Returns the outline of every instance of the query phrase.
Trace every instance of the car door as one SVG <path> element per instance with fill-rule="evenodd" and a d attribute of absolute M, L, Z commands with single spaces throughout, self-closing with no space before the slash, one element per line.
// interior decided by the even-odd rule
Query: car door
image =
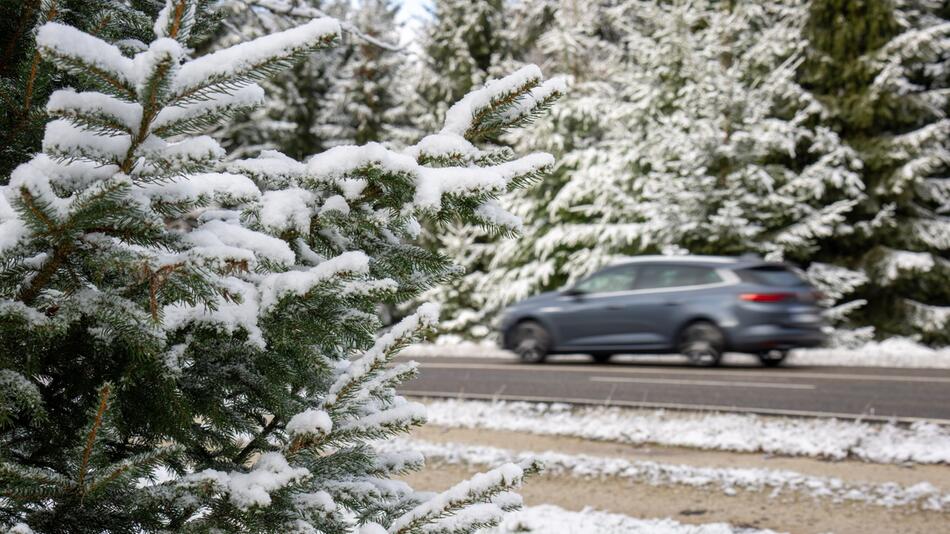
<path fill-rule="evenodd" d="M 625 311 L 625 304 L 633 288 L 637 274 L 637 265 L 621 265 L 603 270 L 582 281 L 560 298 L 557 306 L 545 311 L 556 326 L 559 348 L 592 349 L 630 345 L 632 332 L 636 330 L 630 323 L 631 319 Z"/>
<path fill-rule="evenodd" d="M 630 306 L 630 313 L 639 319 L 634 323 L 643 328 L 638 337 L 645 344 L 659 348 L 670 348 L 675 342 L 676 330 L 691 313 L 713 288 L 722 284 L 723 280 L 715 269 L 707 266 L 675 264 L 651 264 L 642 266 L 635 284 L 635 289 Z"/>

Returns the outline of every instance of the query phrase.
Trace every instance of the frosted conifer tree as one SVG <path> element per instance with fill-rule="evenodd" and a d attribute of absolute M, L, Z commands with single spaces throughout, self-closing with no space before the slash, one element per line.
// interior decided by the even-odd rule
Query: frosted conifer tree
<path fill-rule="evenodd" d="M 425 52 L 419 77 L 419 94 L 424 115 L 421 120 L 425 128 L 437 123 L 446 108 L 470 91 L 498 73 L 497 67 L 509 56 L 512 38 L 507 17 L 509 11 L 507 3 L 501 0 L 435 0 L 432 11 L 433 21 L 426 29 L 422 44 Z"/>
<path fill-rule="evenodd" d="M 344 31 L 340 44 L 325 53 L 315 54 L 263 84 L 271 96 L 265 106 L 238 117 L 218 134 L 232 154 L 252 153 L 264 149 L 276 149 L 297 159 L 336 145 L 383 140 L 399 146 L 406 146 L 419 137 L 419 130 L 411 125 L 405 103 L 411 96 L 411 89 L 400 80 L 410 68 L 406 51 L 399 46 L 395 19 L 396 7 L 377 0 L 357 3 L 335 0 L 312 0 L 289 2 L 282 0 L 248 0 L 233 7 L 223 26 L 229 29 L 218 38 L 215 46 L 226 46 L 241 37 L 254 37 L 278 29 L 285 29 L 315 17 L 332 16 L 342 21 Z"/>
<path fill-rule="evenodd" d="M 45 124 L 48 118 L 44 111 L 46 100 L 54 90 L 66 84 L 79 85 L 81 80 L 62 75 L 42 60 L 35 46 L 35 31 L 48 21 L 64 22 L 95 33 L 101 38 L 127 48 L 134 49 L 150 39 L 151 22 L 160 7 L 158 3 L 128 2 L 120 0 L 45 0 L 41 1 L 1 0 L 0 6 L 0 104 L 4 111 L 0 116 L 0 182 L 6 183 L 12 170 L 18 165 L 28 160 L 40 148 Z M 201 39 L 213 26 L 206 15 L 192 33 L 191 41 Z M 198 11 L 204 14 L 212 0 L 203 0 L 197 4 Z"/>
<path fill-rule="evenodd" d="M 417 372 L 414 363 L 389 365 L 395 353 L 433 327 L 438 310 L 427 304 L 379 337 L 375 305 L 409 298 L 447 275 L 449 259 L 411 244 L 423 220 L 461 219 L 499 229 L 518 225 L 493 199 L 529 182 L 554 164 L 549 154 L 519 156 L 480 149 L 472 143 L 534 116 L 558 94 L 532 65 L 469 94 L 448 111 L 441 132 L 400 153 L 376 144 L 336 147 L 302 162 L 270 150 L 254 158 L 223 163 L 224 151 L 211 137 L 197 134 L 241 109 L 262 103 L 265 94 L 256 82 L 339 40 L 340 24 L 325 18 L 195 58 L 185 45 L 196 21 L 196 4 L 188 0 L 168 0 L 154 22 L 152 42 L 134 54 L 68 25 L 47 22 L 36 35 L 42 58 L 83 80 L 90 90 L 61 89 L 51 95 L 42 153 L 18 167 L 0 193 L 0 529 L 21 532 L 349 532 L 376 533 L 473 532 L 521 503 L 511 492 L 535 466 L 508 464 L 435 495 L 418 493 L 390 476 L 422 465 L 416 452 L 378 454 L 372 443 L 423 422 L 424 408 L 395 394 L 393 387 Z"/>
<path fill-rule="evenodd" d="M 409 104 L 417 121 L 424 129 L 439 119 L 441 112 L 472 87 L 519 66 L 531 53 L 540 30 L 553 22 L 553 13 L 547 2 L 472 2 L 465 0 L 440 0 L 434 2 L 433 21 L 426 27 L 422 43 L 425 54 L 420 63 L 417 75 L 419 88 L 416 98 Z M 485 269 L 493 256 L 498 235 L 464 223 L 452 223 L 440 232 L 423 234 L 428 246 L 444 252 L 458 264 L 459 273 L 477 273 Z M 480 320 L 482 315 L 470 298 L 479 296 L 478 275 L 455 278 L 450 284 L 443 284 L 423 298 L 434 299 L 443 304 L 443 325 L 450 331 L 455 330 L 455 325 L 466 325 Z M 487 324 L 476 325 L 475 336 L 480 337 L 488 333 Z M 507 139 L 496 138 L 489 141 L 502 147 L 507 145 Z"/>
<path fill-rule="evenodd" d="M 829 111 L 828 124 L 858 153 L 867 196 L 851 217 L 857 230 L 847 238 L 828 243 L 822 259 L 860 272 L 867 282 L 857 287 L 855 295 L 868 303 L 851 314 L 856 323 L 876 326 L 878 335 L 911 335 L 933 343 L 950 344 L 950 149 L 947 142 L 950 137 L 950 25 L 946 6 L 938 2 L 877 0 L 869 2 L 817 0 L 810 4 L 808 25 L 809 61 L 799 69 L 802 82 Z"/>
<path fill-rule="evenodd" d="M 268 99 L 262 106 L 238 115 L 214 133 L 233 157 L 255 154 L 262 150 L 274 149 L 298 159 L 330 147 L 327 137 L 316 131 L 328 102 L 329 96 L 342 81 L 340 75 L 350 55 L 346 46 L 337 45 L 331 49 L 310 55 L 283 72 L 261 82 L 268 94 Z M 347 2 L 313 0 L 289 2 L 273 0 L 239 2 L 230 5 L 222 24 L 224 30 L 210 45 L 211 50 L 229 46 L 242 41 L 290 28 L 315 17 L 325 15 L 340 19 L 346 16 L 349 6 Z"/>
<path fill-rule="evenodd" d="M 347 60 L 336 75 L 340 82 L 333 86 L 321 111 L 318 123 L 313 126 L 316 134 L 326 139 L 328 145 L 406 140 L 412 136 L 406 105 L 412 90 L 401 83 L 407 70 L 404 50 L 391 50 L 377 44 L 379 42 L 398 43 L 395 18 L 399 6 L 388 0 L 363 0 L 351 16 L 353 25 L 365 36 L 373 37 L 373 41 L 351 35 Z"/>
<path fill-rule="evenodd" d="M 556 173 L 539 187 L 514 194 L 505 205 L 527 222 L 523 237 L 480 249 L 491 256 L 463 282 L 473 290 L 461 296 L 439 288 L 436 298 L 457 311 L 451 328 L 470 336 L 472 325 L 485 326 L 505 304 L 538 292 L 572 283 L 620 255 L 650 253 L 760 254 L 767 257 L 808 263 L 825 239 L 851 231 L 845 218 L 863 194 L 857 155 L 820 121 L 826 110 L 795 82 L 796 68 L 803 58 L 802 28 L 807 14 L 804 3 L 634 2 L 584 4 L 554 1 L 555 23 L 537 38 L 537 50 L 546 69 L 572 74 L 571 97 L 560 105 L 552 118 L 511 137 L 519 147 L 545 150 L 558 154 Z"/>

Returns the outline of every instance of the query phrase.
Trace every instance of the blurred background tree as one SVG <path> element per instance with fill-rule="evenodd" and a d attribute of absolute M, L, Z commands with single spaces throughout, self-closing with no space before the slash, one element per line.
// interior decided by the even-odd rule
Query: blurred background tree
<path fill-rule="evenodd" d="M 854 294 L 868 303 L 852 313 L 854 324 L 875 326 L 879 335 L 912 335 L 932 343 L 950 344 L 950 137 L 950 8 L 946 2 L 873 0 L 815 0 L 810 3 L 806 32 L 808 59 L 800 68 L 800 81 L 829 112 L 825 122 L 859 155 L 861 176 L 866 196 L 849 217 L 856 230 L 845 237 L 825 240 L 816 258 L 863 272 L 868 280 Z"/>

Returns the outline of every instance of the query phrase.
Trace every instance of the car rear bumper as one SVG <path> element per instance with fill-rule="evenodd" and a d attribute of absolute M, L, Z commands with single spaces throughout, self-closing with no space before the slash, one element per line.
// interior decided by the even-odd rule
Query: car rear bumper
<path fill-rule="evenodd" d="M 738 328 L 728 333 L 729 349 L 738 352 L 758 352 L 763 350 L 805 348 L 821 346 L 825 344 L 828 336 L 819 328 L 796 328 L 779 325 L 755 325 L 746 327 Z"/>

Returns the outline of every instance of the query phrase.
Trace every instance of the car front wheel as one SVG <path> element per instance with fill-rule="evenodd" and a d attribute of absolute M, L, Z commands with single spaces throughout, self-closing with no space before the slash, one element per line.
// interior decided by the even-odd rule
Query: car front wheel
<path fill-rule="evenodd" d="M 527 363 L 543 363 L 547 356 L 551 346 L 551 339 L 549 334 L 543 326 L 533 321 L 527 321 L 521 323 L 516 326 L 512 336 L 513 342 L 514 352 L 518 355 L 521 361 Z"/>
<path fill-rule="evenodd" d="M 725 345 L 725 339 L 723 334 L 714 324 L 704 321 L 689 324 L 680 334 L 678 346 L 680 353 L 688 357 L 692 365 L 707 366 L 717 366 L 721 361 Z"/>

